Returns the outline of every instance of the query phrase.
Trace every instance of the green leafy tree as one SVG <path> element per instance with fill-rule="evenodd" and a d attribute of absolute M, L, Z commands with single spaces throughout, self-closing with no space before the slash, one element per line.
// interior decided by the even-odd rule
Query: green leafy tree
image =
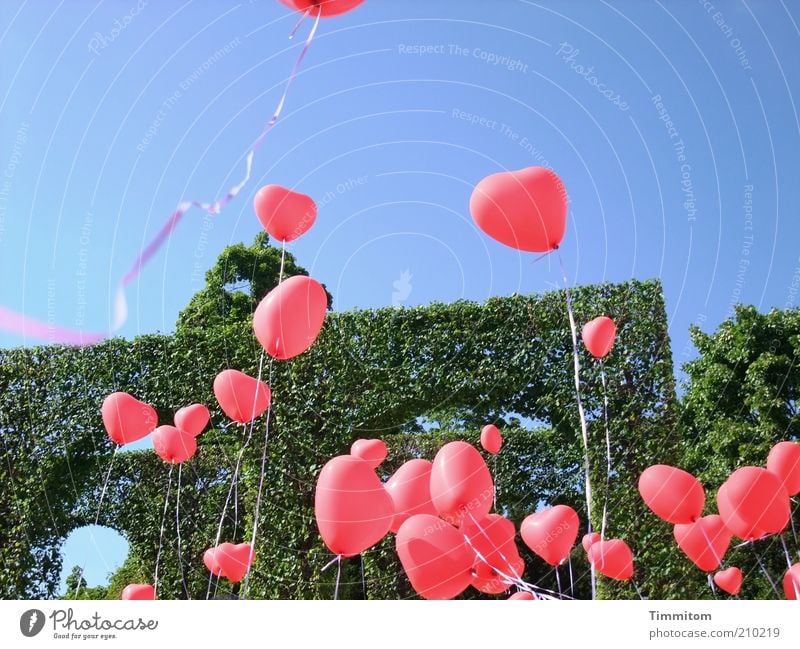
<path fill-rule="evenodd" d="M 92 587 L 88 587 L 87 583 L 83 576 L 83 567 L 75 565 L 72 569 L 66 580 L 66 591 L 62 599 L 83 600 L 95 600 L 106 599 L 107 595 L 107 590 L 104 586 Z"/>

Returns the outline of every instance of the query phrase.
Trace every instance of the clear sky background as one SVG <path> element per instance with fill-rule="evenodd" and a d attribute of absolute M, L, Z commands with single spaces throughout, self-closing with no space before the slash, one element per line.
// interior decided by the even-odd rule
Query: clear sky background
<path fill-rule="evenodd" d="M 130 316 L 120 335 L 172 331 L 177 314 L 203 283 L 203 275 L 226 244 L 252 240 L 260 227 L 252 211 L 252 196 L 261 185 L 276 182 L 315 196 L 320 207 L 316 226 L 289 249 L 333 293 L 335 309 L 423 304 L 549 290 L 560 279 L 557 268 L 491 241 L 474 226 L 467 209 L 471 189 L 484 175 L 504 169 L 548 164 L 562 177 L 570 195 L 569 227 L 561 249 L 573 284 L 659 277 L 664 285 L 676 367 L 693 356 L 687 329 L 694 323 L 711 332 L 740 300 L 762 309 L 794 307 L 800 299 L 798 65 L 800 5 L 779 0 L 707 1 L 368 0 L 356 12 L 323 21 L 281 118 L 256 158 L 253 180 L 218 218 L 193 210 L 128 292 Z M 297 16 L 276 1 L 181 0 L 2 0 L 0 15 L 0 304 L 59 325 L 106 331 L 116 282 L 178 202 L 188 199 L 214 200 L 243 177 L 245 152 L 273 110 L 310 22 L 293 42 L 287 38 Z M 75 533 L 66 546 L 66 566 L 85 562 L 89 584 L 99 583 L 125 556 L 125 543 L 112 534 Z M 0 332 L 0 347 L 41 342 Z M 410 274 L 407 289 L 392 297 L 404 270 Z"/>

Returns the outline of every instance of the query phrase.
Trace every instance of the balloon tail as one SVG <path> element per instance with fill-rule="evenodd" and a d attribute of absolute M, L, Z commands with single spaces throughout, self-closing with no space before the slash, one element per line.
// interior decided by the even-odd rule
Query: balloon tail
<path fill-rule="evenodd" d="M 94 525 L 97 526 L 99 521 L 100 516 L 103 503 L 107 490 L 110 477 L 114 463 L 115 458 L 120 446 L 116 445 L 107 469 L 102 488 L 94 521 Z M 80 572 L 75 594 L 75 599 L 79 598 L 78 597 L 83 579 L 84 567 L 81 565 Z"/>
<path fill-rule="evenodd" d="M 183 588 L 187 599 L 191 599 L 186 579 L 183 559 L 182 556 L 182 543 L 180 527 L 180 500 L 182 480 L 182 464 L 178 464 L 178 472 L 176 494 L 176 525 L 177 547 L 178 560 Z"/>
<path fill-rule="evenodd" d="M 566 297 L 566 303 L 571 333 L 573 357 L 574 380 L 576 395 L 576 399 L 580 420 L 584 452 L 585 494 L 587 513 L 587 532 L 592 533 L 592 498 L 590 472 L 590 465 L 588 435 L 588 429 L 580 389 L 580 361 L 578 352 L 577 331 L 572 303 L 572 298 L 564 264 L 561 254 L 557 250 L 557 255 L 565 287 Z M 592 600 L 596 599 L 596 573 L 594 565 L 590 562 L 591 576 Z"/>
<path fill-rule="evenodd" d="M 165 529 L 167 508 L 171 487 L 172 472 L 174 468 L 174 464 L 170 464 L 170 468 L 168 474 L 167 486 L 161 522 L 158 547 L 156 557 L 154 576 L 154 590 L 156 599 L 158 595 L 160 558 L 162 550 Z"/>
<path fill-rule="evenodd" d="M 259 522 L 259 518 L 266 472 L 269 444 L 272 398 L 270 398 L 266 411 L 265 434 L 261 460 L 259 481 L 253 521 L 253 528 L 250 546 L 250 564 L 252 564 L 253 555 L 255 551 Z M 284 239 L 282 243 L 280 268 L 278 278 L 278 286 L 282 284 L 285 264 L 286 243 Z M 270 357 L 268 369 L 268 386 L 272 388 L 274 357 Z M 244 599 L 248 590 L 251 571 L 248 569 L 242 589 L 242 598 Z M 259 365 L 259 381 L 264 358 L 264 350 L 262 349 Z M 256 403 L 254 399 L 253 410 L 254 415 Z M 253 419 L 251 423 L 251 432 L 252 428 Z"/>

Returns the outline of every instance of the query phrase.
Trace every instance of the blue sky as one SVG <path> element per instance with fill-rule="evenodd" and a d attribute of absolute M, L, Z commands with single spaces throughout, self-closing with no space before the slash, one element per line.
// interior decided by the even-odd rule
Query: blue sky
<path fill-rule="evenodd" d="M 538 164 L 551 165 L 564 180 L 571 202 L 563 253 L 574 284 L 660 277 L 664 285 L 676 364 L 692 357 L 687 328 L 694 322 L 712 331 L 739 300 L 766 309 L 797 305 L 800 279 L 798 66 L 800 8 L 780 1 L 590 1 L 368 0 L 356 12 L 324 22 L 289 96 L 284 115 L 256 157 L 253 180 L 218 218 L 191 211 L 166 246 L 128 291 L 130 317 L 120 335 L 172 330 L 177 313 L 203 282 L 203 274 L 226 244 L 251 240 L 260 227 L 252 212 L 252 196 L 263 183 L 281 183 L 314 196 L 321 208 L 315 228 L 289 248 L 332 293 L 336 308 L 391 306 L 401 280 L 404 305 L 544 291 L 559 281 L 558 269 L 490 241 L 473 224 L 467 210 L 471 188 L 488 173 Z M 0 8 L 0 267 L 0 305 L 64 326 L 108 329 L 115 283 L 180 200 L 213 200 L 242 178 L 246 150 L 272 112 L 302 40 L 287 40 L 297 17 L 277 2 L 90 0 L 5 0 Z M 75 535 L 66 548 L 69 563 L 86 560 L 89 582 L 96 583 L 124 556 L 124 543 L 102 540 L 109 549 L 101 559 L 88 536 Z M 35 340 L 0 332 L 0 346 L 35 344 Z"/>

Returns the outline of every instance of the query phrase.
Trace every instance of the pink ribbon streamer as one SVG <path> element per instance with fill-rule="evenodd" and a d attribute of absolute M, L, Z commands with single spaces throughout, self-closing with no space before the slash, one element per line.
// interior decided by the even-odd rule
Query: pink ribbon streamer
<path fill-rule="evenodd" d="M 246 170 L 244 178 L 230 189 L 224 196 L 210 203 L 194 200 L 181 202 L 161 227 L 156 235 L 141 251 L 118 283 L 114 301 L 112 327 L 110 332 L 90 332 L 52 325 L 0 306 L 0 329 L 23 336 L 46 340 L 51 343 L 79 346 L 93 345 L 105 339 L 124 325 L 128 316 L 128 310 L 125 289 L 141 272 L 169 238 L 184 216 L 194 206 L 213 215 L 218 215 L 224 207 L 234 199 L 251 178 L 254 158 L 267 135 L 278 120 L 283 110 L 290 86 L 296 77 L 316 32 L 321 14 L 317 12 L 313 25 L 292 68 L 283 92 L 273 113 L 252 145 L 246 156 Z M 309 13 L 308 9 L 289 35 L 291 39 Z"/>

